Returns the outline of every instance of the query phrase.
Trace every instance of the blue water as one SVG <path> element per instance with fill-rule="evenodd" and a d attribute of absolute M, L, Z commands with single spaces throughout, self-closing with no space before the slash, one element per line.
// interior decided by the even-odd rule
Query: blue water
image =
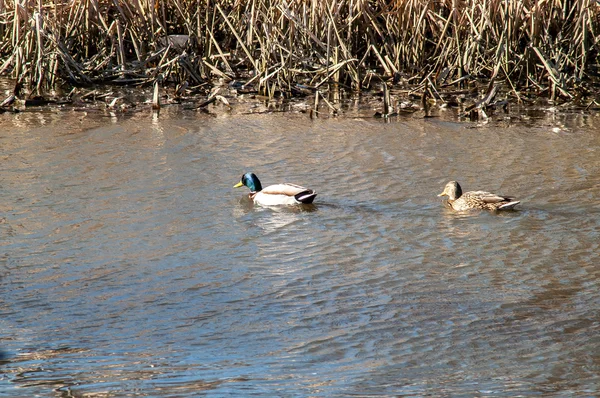
<path fill-rule="evenodd" d="M 543 118 L 530 123 L 497 120 L 483 126 L 443 119 L 398 118 L 389 123 L 369 118 L 310 119 L 304 114 L 229 115 L 221 110 L 209 115 L 172 108 L 156 118 L 145 112 L 130 114 L 47 112 L 0 115 L 0 157 L 2 164 L 0 199 L 0 396 L 191 397 L 200 395 L 223 396 L 594 396 L 600 394 L 599 293 L 600 169 L 598 121 L 591 117 Z M 257 208 L 246 198 L 247 190 L 231 188 L 247 170 L 255 172 L 265 184 L 291 181 L 319 191 L 313 207 Z M 453 214 L 436 196 L 450 179 L 459 180 L 465 190 L 483 189 L 518 197 L 522 202 L 518 211 L 499 214 L 484 212 Z"/>

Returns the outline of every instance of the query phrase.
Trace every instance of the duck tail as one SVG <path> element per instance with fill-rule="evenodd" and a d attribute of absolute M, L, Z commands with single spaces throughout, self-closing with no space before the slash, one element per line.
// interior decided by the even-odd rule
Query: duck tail
<path fill-rule="evenodd" d="M 297 201 L 304 204 L 311 204 L 314 200 L 317 195 L 317 193 L 311 190 L 307 190 L 297 194 L 294 196 Z"/>
<path fill-rule="evenodd" d="M 505 203 L 498 207 L 498 210 L 511 210 L 517 205 L 521 202 L 519 201 L 510 201 L 512 202 Z"/>

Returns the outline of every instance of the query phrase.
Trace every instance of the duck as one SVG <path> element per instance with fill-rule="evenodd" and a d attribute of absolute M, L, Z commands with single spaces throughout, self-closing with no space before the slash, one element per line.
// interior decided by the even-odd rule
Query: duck
<path fill-rule="evenodd" d="M 264 206 L 290 205 L 305 204 L 311 204 L 317 195 L 316 191 L 301 186 L 289 183 L 282 183 L 268 186 L 263 189 L 260 181 L 254 173 L 249 172 L 242 175 L 240 182 L 233 186 L 235 188 L 245 186 L 250 189 L 249 198 L 256 204 Z"/>
<path fill-rule="evenodd" d="M 497 211 L 498 210 L 511 210 L 520 202 L 514 198 L 495 194 L 483 191 L 471 191 L 463 193 L 461 187 L 457 181 L 449 181 L 446 185 L 442 193 L 437 196 L 448 196 L 448 204 L 454 211 L 462 211 L 474 209 L 481 209 Z"/>

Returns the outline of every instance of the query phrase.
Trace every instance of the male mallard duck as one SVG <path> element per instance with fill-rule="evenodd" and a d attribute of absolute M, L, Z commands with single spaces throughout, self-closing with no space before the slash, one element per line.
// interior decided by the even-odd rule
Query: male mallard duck
<path fill-rule="evenodd" d="M 520 202 L 511 197 L 506 197 L 483 191 L 471 191 L 463 194 L 460 185 L 455 181 L 450 181 L 445 187 L 443 192 L 437 196 L 448 196 L 448 203 L 453 210 L 460 211 L 475 209 L 498 210 L 509 210 L 514 208 Z"/>
<path fill-rule="evenodd" d="M 298 185 L 286 183 L 271 185 L 263 189 L 260 181 L 256 175 L 252 173 L 246 173 L 241 177 L 241 181 L 233 187 L 236 188 L 246 185 L 250 190 L 249 198 L 254 201 L 254 203 L 266 206 L 304 204 L 311 204 L 317 195 L 315 191 Z"/>

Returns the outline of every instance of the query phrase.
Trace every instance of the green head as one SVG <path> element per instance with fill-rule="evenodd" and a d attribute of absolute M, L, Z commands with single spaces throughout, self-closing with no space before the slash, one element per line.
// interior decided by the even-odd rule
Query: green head
<path fill-rule="evenodd" d="M 246 173 L 241 177 L 241 181 L 239 183 L 234 186 L 235 187 L 247 186 L 251 191 L 252 192 L 258 192 L 262 190 L 262 186 L 260 181 L 257 176 L 253 173 Z"/>

